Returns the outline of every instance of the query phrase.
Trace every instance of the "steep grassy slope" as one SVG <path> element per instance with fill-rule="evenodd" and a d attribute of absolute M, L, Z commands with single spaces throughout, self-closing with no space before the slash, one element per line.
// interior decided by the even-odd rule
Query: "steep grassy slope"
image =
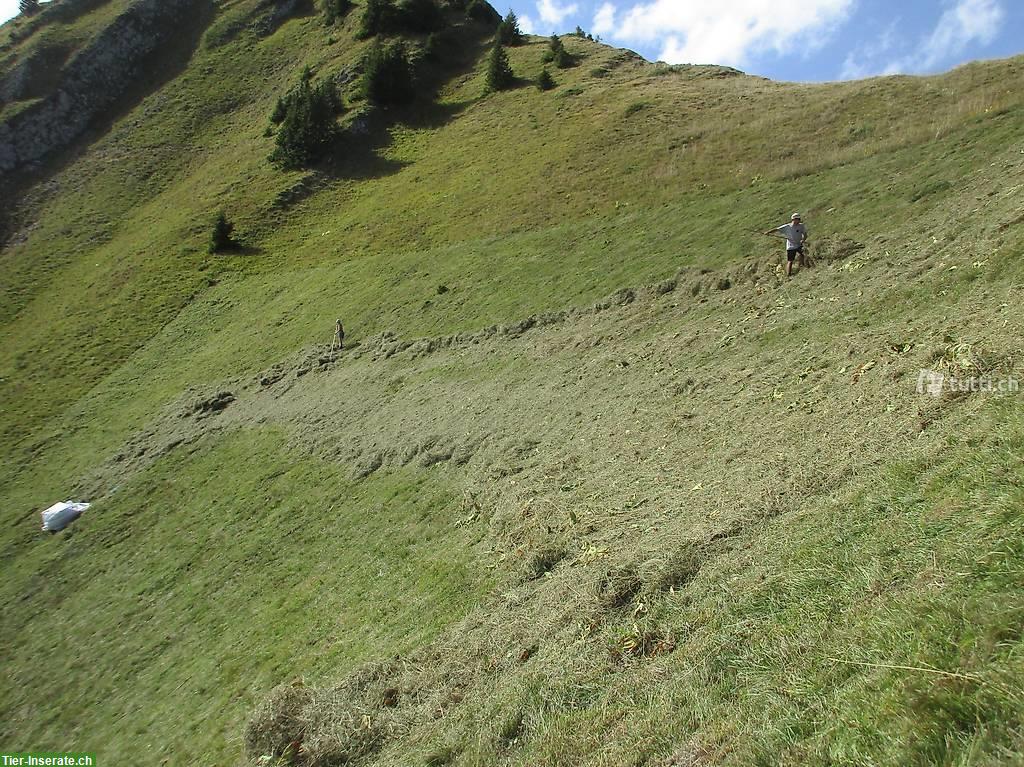
<path fill-rule="evenodd" d="M 549 94 L 527 87 L 482 97 L 483 28 L 465 28 L 466 57 L 446 69 L 436 99 L 376 117 L 369 136 L 349 138 L 321 169 L 284 173 L 268 164 L 267 115 L 305 65 L 348 82 L 367 43 L 354 41 L 360 8 L 332 30 L 315 13 L 291 18 L 267 35 L 259 2 L 222 3 L 187 67 L 20 193 L 16 230 L 4 249 L 2 322 L 4 568 L 0 740 L 12 747 L 96 749 L 105 761 L 232 764 L 301 745 L 304 761 L 394 764 L 997 764 L 1022 760 L 1021 413 L 1019 396 L 982 393 L 931 398 L 914 392 L 920 367 L 966 374 L 1019 375 L 1023 60 L 975 64 L 942 76 L 811 86 L 774 83 L 713 68 L 660 68 L 604 46 L 567 38 L 579 61 Z M 778 243 L 753 235 L 798 208 L 809 218 L 818 264 L 787 283 L 777 271 Z M 82 520 L 54 539 L 37 533 L 39 507 L 74 494 L 97 502 Z M 237 222 L 248 252 L 219 257 L 204 253 L 210 218 L 221 207 Z M 82 40 L 118 10 L 112 2 L 49 33 Z M 511 50 L 516 73 L 537 74 L 545 40 Z M 338 315 L 358 346 L 334 359 L 322 356 Z M 225 410 L 209 415 L 199 405 L 220 390 L 235 397 Z"/>

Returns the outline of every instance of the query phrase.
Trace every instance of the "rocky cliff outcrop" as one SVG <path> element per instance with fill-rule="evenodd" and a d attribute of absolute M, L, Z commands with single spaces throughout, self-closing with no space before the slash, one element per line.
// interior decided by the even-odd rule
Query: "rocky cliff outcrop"
<path fill-rule="evenodd" d="M 104 116 L 135 83 L 145 65 L 165 48 L 173 46 L 210 4 L 210 0 L 138 0 L 67 62 L 60 75 L 56 88 L 36 103 L 16 114 L 0 126 L 0 175 L 30 166 L 53 152 L 68 146 L 91 125 Z"/>

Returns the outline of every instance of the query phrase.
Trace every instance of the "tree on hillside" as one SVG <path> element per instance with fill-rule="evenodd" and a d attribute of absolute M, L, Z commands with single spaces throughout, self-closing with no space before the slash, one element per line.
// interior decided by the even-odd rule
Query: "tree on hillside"
<path fill-rule="evenodd" d="M 552 89 L 557 85 L 546 67 L 543 67 L 536 80 L 537 89 L 544 91 Z"/>
<path fill-rule="evenodd" d="M 302 92 L 304 86 L 309 85 L 313 75 L 312 70 L 307 64 L 304 68 L 300 76 L 300 83 L 299 87 L 293 89 L 283 96 L 278 98 L 274 110 L 271 115 L 270 120 L 273 124 L 278 125 L 282 123 L 287 115 L 289 106 L 296 94 Z"/>
<path fill-rule="evenodd" d="M 365 97 L 373 103 L 383 105 L 395 105 L 408 103 L 415 98 L 415 84 L 414 73 L 405 46 L 402 42 L 396 42 L 386 45 L 376 42 L 370 49 L 364 61 L 364 70 L 362 88 Z"/>
<path fill-rule="evenodd" d="M 310 74 L 305 70 L 298 86 L 284 98 L 284 115 L 276 139 L 276 148 L 270 158 L 286 168 L 296 168 L 305 166 L 322 157 L 337 136 L 336 116 L 343 106 L 335 84 L 331 79 L 313 86 Z M 272 118 L 277 116 L 281 103 L 280 100 Z"/>
<path fill-rule="evenodd" d="M 278 125 L 283 121 L 287 114 L 288 102 L 288 96 L 278 97 L 274 110 L 271 115 L 270 120 L 273 124 Z"/>
<path fill-rule="evenodd" d="M 515 82 L 515 77 L 503 46 L 499 42 L 495 42 L 487 62 L 486 81 L 488 89 L 495 91 L 510 88 Z"/>
<path fill-rule="evenodd" d="M 444 17 L 435 0 L 404 0 L 397 4 L 391 0 L 367 0 L 357 35 L 358 39 L 365 39 L 379 35 L 391 35 L 403 30 L 415 33 L 426 34 L 437 30 L 444 26 Z"/>
<path fill-rule="evenodd" d="M 345 16 L 353 6 L 352 0 L 323 0 L 323 12 L 325 24 L 332 25 L 337 21 Z"/>
<path fill-rule="evenodd" d="M 19 0 L 19 13 L 28 16 L 33 15 L 40 10 L 39 0 Z"/>
<path fill-rule="evenodd" d="M 215 220 L 208 249 L 211 254 L 227 250 L 235 244 L 232 238 L 234 228 L 234 224 L 229 221 L 225 213 L 221 211 Z"/>
<path fill-rule="evenodd" d="M 430 34 L 427 38 L 422 49 L 423 56 L 430 61 L 439 62 L 446 62 L 459 55 L 460 39 L 449 29 L 442 29 Z"/>
<path fill-rule="evenodd" d="M 404 28 L 413 32 L 425 34 L 433 32 L 441 28 L 444 24 L 444 19 L 440 9 L 434 0 L 404 0 L 398 7 L 398 23 Z"/>
<path fill-rule="evenodd" d="M 553 34 L 549 39 L 549 49 L 545 52 L 542 60 L 546 63 L 554 63 L 556 67 L 562 69 L 570 67 L 575 63 L 574 59 L 565 48 L 561 40 L 558 36 Z"/>
<path fill-rule="evenodd" d="M 523 41 L 523 35 L 518 24 L 518 19 L 515 13 L 511 9 L 499 25 L 497 31 L 497 36 L 498 40 L 502 45 L 509 46 L 519 46 Z"/>
<path fill-rule="evenodd" d="M 395 29 L 397 14 L 397 9 L 391 0 L 367 0 L 357 35 L 357 39 L 366 39 L 381 34 L 387 34 Z"/>

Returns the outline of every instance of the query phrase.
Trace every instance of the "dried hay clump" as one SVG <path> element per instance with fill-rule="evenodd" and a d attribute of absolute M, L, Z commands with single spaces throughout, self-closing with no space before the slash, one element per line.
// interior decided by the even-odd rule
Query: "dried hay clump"
<path fill-rule="evenodd" d="M 596 586 L 596 594 L 599 605 L 604 609 L 609 610 L 622 607 L 631 602 L 641 589 L 642 584 L 638 570 L 634 564 L 621 567 L 614 567 L 607 570 L 599 580 Z"/>
<path fill-rule="evenodd" d="M 651 569 L 652 573 L 648 580 L 653 589 L 660 592 L 669 592 L 686 586 L 696 577 L 708 556 L 707 546 L 695 542 L 684 545 L 675 551 L 663 562 L 654 563 Z"/>
<path fill-rule="evenodd" d="M 328 688 L 308 688 L 301 684 L 277 687 L 258 708 L 247 725 L 244 738 L 246 752 L 252 764 L 264 764 L 275 758 L 287 764 L 315 767 L 349 764 L 378 751 L 389 737 L 399 696 L 399 690 L 391 684 L 393 668 L 373 663 L 355 673 L 339 686 Z"/>
<path fill-rule="evenodd" d="M 864 249 L 864 244 L 845 237 L 824 237 L 812 241 L 807 249 L 805 261 L 809 266 L 818 263 L 829 263 L 843 260 Z"/>
<path fill-rule="evenodd" d="M 305 711 L 312 697 L 312 690 L 300 684 L 279 686 L 272 691 L 264 702 L 259 706 L 246 726 L 244 738 L 246 751 L 255 758 L 260 756 L 283 757 L 290 761 L 297 757 L 306 734 L 308 723 L 305 717 Z"/>
<path fill-rule="evenodd" d="M 617 663 L 624 663 L 630 659 L 648 658 L 670 653 L 676 648 L 676 641 L 672 633 L 657 626 L 646 628 L 634 623 L 631 628 L 613 639 L 609 647 L 609 653 L 612 660 Z"/>
<path fill-rule="evenodd" d="M 308 707 L 310 727 L 301 752 L 305 759 L 302 763 L 311 767 L 322 767 L 353 763 L 361 757 L 377 752 L 386 740 L 388 731 L 383 714 L 360 702 L 354 704 L 349 691 L 343 687 L 317 691 Z"/>
<path fill-rule="evenodd" d="M 539 579 L 548 573 L 567 556 L 566 548 L 557 544 L 552 544 L 540 548 L 529 557 L 526 563 L 524 577 L 526 581 Z"/>
<path fill-rule="evenodd" d="M 990 350 L 965 341 L 948 338 L 949 344 L 933 353 L 932 365 L 956 375 L 963 376 L 983 376 L 997 369 L 1003 361 L 996 353 Z"/>

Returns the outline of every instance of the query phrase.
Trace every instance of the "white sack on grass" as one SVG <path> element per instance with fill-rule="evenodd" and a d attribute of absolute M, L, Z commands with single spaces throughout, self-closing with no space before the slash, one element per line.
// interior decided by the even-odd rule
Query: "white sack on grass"
<path fill-rule="evenodd" d="M 42 530 L 52 532 L 56 532 L 65 528 L 81 515 L 91 504 L 82 502 L 65 501 L 56 503 L 42 512 Z"/>

